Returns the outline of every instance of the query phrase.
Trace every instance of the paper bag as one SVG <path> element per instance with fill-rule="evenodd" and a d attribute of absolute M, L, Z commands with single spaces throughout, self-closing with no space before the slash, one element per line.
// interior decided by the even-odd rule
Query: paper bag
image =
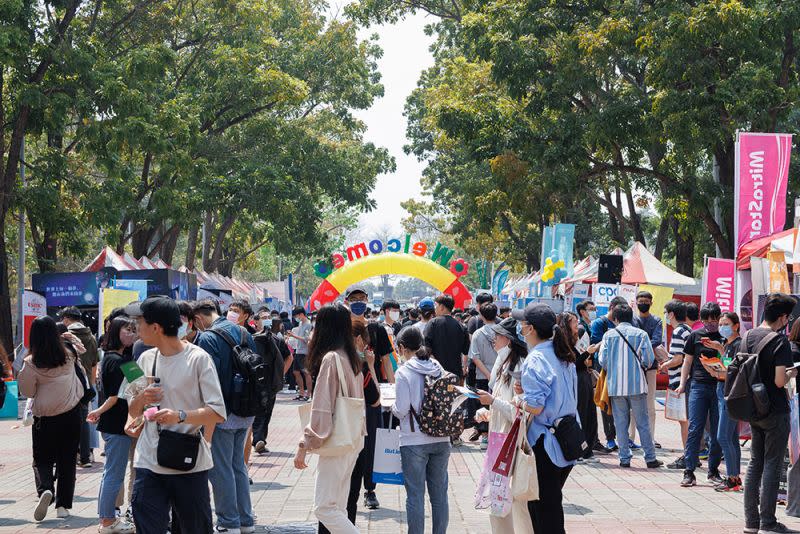
<path fill-rule="evenodd" d="M 378 428 L 376 432 L 374 459 L 372 479 L 374 483 L 403 485 L 404 481 L 399 442 L 400 438 L 400 434 L 399 430 L 394 430 Z"/>
<path fill-rule="evenodd" d="M 687 411 L 686 392 L 680 394 L 680 395 L 671 390 L 667 390 L 665 405 L 665 418 L 670 420 L 679 421 L 688 421 Z"/>

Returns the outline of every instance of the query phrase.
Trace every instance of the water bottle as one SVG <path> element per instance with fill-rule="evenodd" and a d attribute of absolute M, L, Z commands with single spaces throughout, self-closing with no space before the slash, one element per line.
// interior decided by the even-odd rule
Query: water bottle
<path fill-rule="evenodd" d="M 154 377 L 153 379 L 153 383 L 148 387 L 155 388 L 161 388 L 160 378 L 158 377 Z M 148 405 L 148 409 L 150 407 L 155 407 L 157 411 L 161 408 L 159 403 L 155 404 L 152 404 Z"/>

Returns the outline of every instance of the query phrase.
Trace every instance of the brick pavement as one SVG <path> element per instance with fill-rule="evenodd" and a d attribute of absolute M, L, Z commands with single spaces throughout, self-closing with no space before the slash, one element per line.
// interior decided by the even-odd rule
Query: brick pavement
<path fill-rule="evenodd" d="M 718 494 L 705 482 L 705 471 L 698 470 L 699 487 L 688 489 L 679 487 L 681 472 L 646 470 L 640 453 L 634 457 L 632 470 L 616 468 L 617 456 L 603 456 L 600 463 L 580 465 L 574 469 L 565 488 L 565 504 L 567 531 L 572 534 L 604 533 L 730 533 L 742 531 L 742 494 Z M 276 407 L 269 447 L 272 453 L 262 456 L 254 455 L 250 473 L 254 481 L 252 497 L 260 532 L 287 534 L 314 532 L 312 511 L 314 466 L 302 472 L 293 469 L 292 458 L 299 432 L 295 404 L 288 395 L 282 395 Z M 32 519 L 32 509 L 35 502 L 30 447 L 30 430 L 13 421 L 0 421 L 0 533 L 96 532 L 96 499 L 102 467 L 99 451 L 96 455 L 98 461 L 92 469 L 79 469 L 73 516 L 67 520 L 49 519 L 37 524 Z M 483 455 L 474 444 L 453 449 L 450 465 L 450 532 L 477 534 L 491 532 L 486 512 L 474 510 L 472 506 L 473 495 L 482 465 Z M 377 493 L 382 506 L 376 511 L 359 510 L 358 527 L 364 533 L 398 533 L 405 530 L 404 491 L 402 487 L 379 485 Z M 673 459 L 680 441 L 677 424 L 665 420 L 659 409 L 656 437 L 665 447 L 658 456 L 665 461 Z M 798 528 L 800 520 L 787 518 L 779 506 L 778 519 Z"/>

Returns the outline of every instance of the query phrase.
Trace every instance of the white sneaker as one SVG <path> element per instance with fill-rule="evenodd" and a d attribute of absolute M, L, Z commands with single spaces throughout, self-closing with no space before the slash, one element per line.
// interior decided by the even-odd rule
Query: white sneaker
<path fill-rule="evenodd" d="M 240 529 L 241 534 L 252 534 L 255 532 L 256 528 L 255 526 L 241 526 Z"/>
<path fill-rule="evenodd" d="M 107 526 L 101 526 L 97 529 L 99 534 L 136 534 L 136 529 L 134 525 L 126 521 L 118 519 L 111 525 Z"/>
<path fill-rule="evenodd" d="M 56 511 L 57 511 L 57 514 L 56 514 L 58 518 L 66 518 L 70 516 L 69 512 L 66 508 L 62 507 L 58 507 Z"/>
<path fill-rule="evenodd" d="M 51 503 L 53 498 L 53 493 L 49 490 L 47 490 L 42 493 L 40 497 L 37 505 L 34 511 L 34 518 L 37 522 L 43 520 L 46 516 L 48 508 Z"/>

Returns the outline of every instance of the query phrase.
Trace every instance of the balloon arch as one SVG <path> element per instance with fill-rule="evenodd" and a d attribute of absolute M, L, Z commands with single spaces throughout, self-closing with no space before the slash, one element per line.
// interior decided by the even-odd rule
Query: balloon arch
<path fill-rule="evenodd" d="M 314 311 L 327 304 L 332 302 L 350 286 L 371 277 L 388 274 L 409 276 L 422 280 L 442 292 L 453 296 L 456 308 L 464 308 L 472 299 L 472 295 L 459 278 L 468 272 L 468 264 L 462 259 L 452 260 L 449 268 L 425 256 L 396 252 L 387 252 L 371 255 L 349 262 L 329 273 L 319 285 L 309 299 L 309 311 Z"/>

